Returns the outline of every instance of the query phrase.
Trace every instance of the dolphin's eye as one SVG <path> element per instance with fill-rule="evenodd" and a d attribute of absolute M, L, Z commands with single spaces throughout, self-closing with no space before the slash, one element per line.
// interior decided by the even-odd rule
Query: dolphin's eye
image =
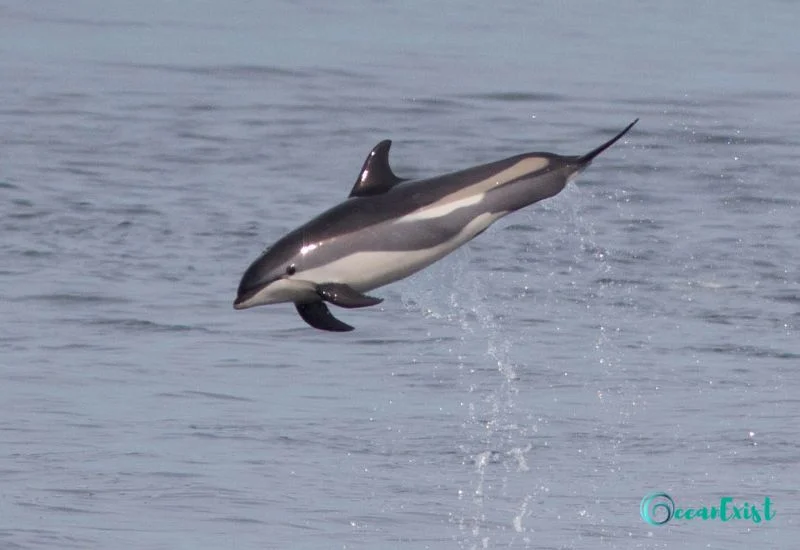
<path fill-rule="evenodd" d="M 286 270 L 286 274 L 290 276 L 294 275 L 296 272 L 296 268 L 294 264 L 292 264 L 288 266 Z"/>

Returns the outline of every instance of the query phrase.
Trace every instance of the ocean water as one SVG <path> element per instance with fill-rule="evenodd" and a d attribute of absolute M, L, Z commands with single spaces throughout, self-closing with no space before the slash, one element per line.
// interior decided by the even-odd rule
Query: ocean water
<path fill-rule="evenodd" d="M 800 432 L 800 185 L 800 6 L 792 2 L 481 2 L 162 2 L 0 1 L 0 549 L 527 548 L 546 549 L 791 548 L 800 534 Z M 336 313 L 357 331 L 333 335 L 308 328 L 288 304 L 235 312 L 231 306 L 240 275 L 267 244 L 345 197 L 368 150 L 381 139 L 393 138 L 392 165 L 401 177 L 425 177 L 531 150 L 576 154 L 590 150 L 637 116 L 641 123 L 560 195 L 505 218 L 473 242 L 418 275 L 374 292 L 386 300 L 379 307 Z M 640 501 L 653 491 L 665 491 L 681 509 L 717 506 L 728 495 L 740 507 L 770 498 L 775 516 L 766 522 L 674 519 L 654 526 L 640 518 Z"/>

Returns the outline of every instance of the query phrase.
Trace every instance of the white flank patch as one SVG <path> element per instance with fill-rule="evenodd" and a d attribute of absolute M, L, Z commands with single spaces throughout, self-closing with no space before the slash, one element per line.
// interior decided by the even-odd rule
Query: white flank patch
<path fill-rule="evenodd" d="M 470 240 L 508 212 L 485 213 L 476 217 L 452 239 L 434 247 L 424 249 L 407 251 L 381 251 L 357 252 L 341 258 L 326 265 L 296 274 L 294 278 L 316 282 L 336 282 L 348 284 L 359 291 L 365 292 L 404 278 L 424 268 L 440 259 Z"/>
<path fill-rule="evenodd" d="M 533 156 L 524 158 L 509 168 L 498 173 L 493 179 L 499 184 L 503 184 L 507 182 L 543 169 L 550 163 L 546 157 Z"/>
<path fill-rule="evenodd" d="M 550 162 L 544 157 L 533 156 L 524 158 L 508 168 L 480 181 L 456 191 L 417 211 L 398 219 L 393 223 L 402 223 L 446 216 L 460 208 L 477 204 L 482 201 L 486 193 L 509 182 L 544 169 Z"/>
<path fill-rule="evenodd" d="M 442 204 L 435 203 L 429 207 L 404 216 L 395 221 L 394 223 L 402 223 L 434 218 L 443 217 L 461 208 L 479 203 L 484 197 L 486 193 L 482 193 L 469 196 L 450 202 Z"/>

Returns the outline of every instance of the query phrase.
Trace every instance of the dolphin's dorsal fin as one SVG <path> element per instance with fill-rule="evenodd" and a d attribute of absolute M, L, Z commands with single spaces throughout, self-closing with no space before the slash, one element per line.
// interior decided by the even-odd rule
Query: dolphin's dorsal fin
<path fill-rule="evenodd" d="M 388 158 L 389 151 L 391 144 L 391 140 L 383 140 L 374 147 L 365 160 L 358 177 L 350 193 L 349 197 L 360 197 L 380 194 L 386 192 L 402 180 L 393 173 L 389 165 Z"/>

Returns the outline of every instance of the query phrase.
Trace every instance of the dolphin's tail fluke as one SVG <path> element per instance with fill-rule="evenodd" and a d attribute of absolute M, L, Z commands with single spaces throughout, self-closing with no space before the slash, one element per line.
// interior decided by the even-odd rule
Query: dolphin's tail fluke
<path fill-rule="evenodd" d="M 577 162 L 581 169 L 584 168 L 593 161 L 593 159 L 602 153 L 625 135 L 639 120 L 638 117 L 613 138 L 586 154 L 577 158 Z"/>

